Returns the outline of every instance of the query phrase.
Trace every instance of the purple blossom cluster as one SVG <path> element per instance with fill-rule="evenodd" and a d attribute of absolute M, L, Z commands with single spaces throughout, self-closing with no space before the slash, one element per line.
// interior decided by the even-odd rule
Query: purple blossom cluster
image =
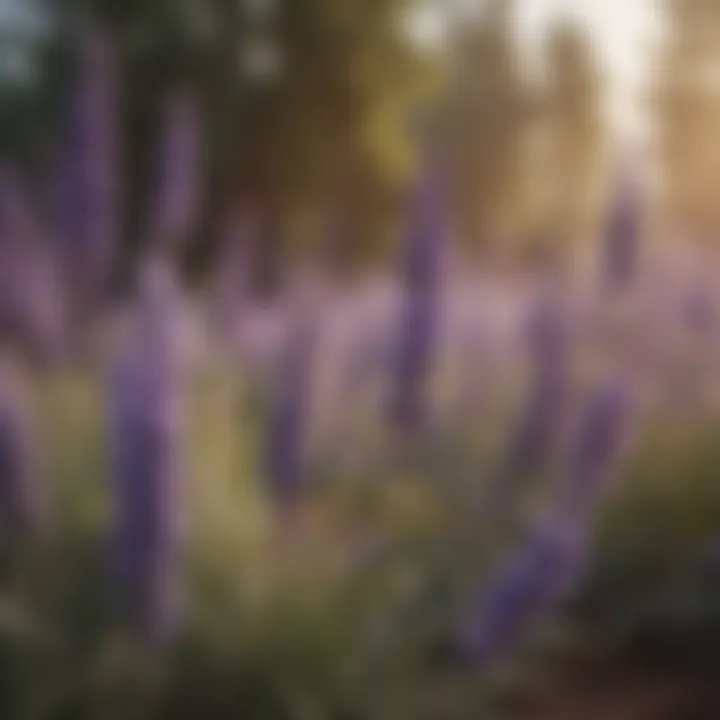
<path fill-rule="evenodd" d="M 475 601 L 467 619 L 461 625 L 456 640 L 458 653 L 464 661 L 475 666 L 482 666 L 504 656 L 533 622 L 565 599 L 574 588 L 584 569 L 587 548 L 591 540 L 591 522 L 604 498 L 621 450 L 630 408 L 629 390 L 620 380 L 611 379 L 596 391 L 585 409 L 570 447 L 562 479 L 560 497 L 550 509 L 550 520 L 526 539 L 517 553 L 501 564 Z"/>
<path fill-rule="evenodd" d="M 55 264 L 18 173 L 11 166 L 0 169 L 0 341 L 8 347 L 21 350 L 33 360 L 47 362 L 55 359 L 63 353 L 65 321 L 63 288 Z"/>
<path fill-rule="evenodd" d="M 113 561 L 122 616 L 133 631 L 145 640 L 162 643 L 176 635 L 184 602 L 183 575 L 184 398 L 183 305 L 176 264 L 196 228 L 200 213 L 202 160 L 199 106 L 187 88 L 174 89 L 164 103 L 157 168 L 147 224 L 149 251 L 142 262 L 129 332 L 108 376 L 107 403 L 110 456 Z M 83 38 L 77 79 L 58 147 L 52 230 L 63 275 L 54 276 L 53 256 L 42 251 L 41 234 L 17 176 L 9 169 L 0 170 L 0 340 L 4 346 L 19 343 L 48 348 L 62 333 L 61 290 L 54 285 L 60 278 L 72 304 L 73 320 L 82 324 L 103 305 L 119 248 L 118 75 L 114 38 L 96 27 Z M 548 523 L 531 533 L 517 553 L 501 563 L 473 604 L 455 639 L 462 658 L 482 666 L 507 652 L 533 620 L 568 596 L 584 567 L 591 524 L 615 470 L 630 404 L 627 386 L 613 379 L 593 394 L 574 433 Z M 397 436 L 412 436 L 428 427 L 432 373 L 441 340 L 445 265 L 450 230 L 444 183 L 438 168 L 428 160 L 417 177 L 409 201 L 406 237 L 399 270 L 403 293 L 401 318 L 391 339 L 371 348 L 373 358 L 351 357 L 350 367 L 385 365 L 387 346 L 393 348 L 386 422 Z M 490 486 L 489 511 L 501 515 L 528 479 L 548 469 L 565 428 L 570 398 L 572 341 L 564 297 L 550 291 L 534 305 L 526 337 L 532 380 L 522 411 Z M 320 315 L 315 303 L 303 298 L 293 307 L 280 357 L 265 449 L 263 478 L 280 530 L 295 522 L 306 494 L 311 412 L 315 399 Z M 36 452 L 21 387 L 3 363 L 0 367 L 0 531 L 12 535 L 34 531 L 40 524 L 43 497 L 37 482 Z M 227 225 L 226 250 L 216 282 L 219 332 L 232 331 L 247 287 L 248 253 L 254 230 L 245 215 L 232 211 Z M 635 185 L 623 179 L 610 215 L 605 242 L 607 277 L 614 286 L 627 285 L 636 273 L 640 214 Z"/>
<path fill-rule="evenodd" d="M 115 40 L 105 28 L 89 28 L 82 38 L 75 86 L 66 109 L 63 126 L 56 150 L 56 165 L 51 186 L 53 230 L 68 286 L 72 291 L 72 309 L 75 322 L 80 323 L 106 299 L 112 266 L 117 248 L 117 235 L 119 228 L 119 200 L 120 194 L 118 165 L 119 143 L 118 67 Z"/>
<path fill-rule="evenodd" d="M 533 309 L 528 328 L 528 345 L 532 376 L 530 389 L 517 424 L 511 431 L 508 445 L 495 476 L 491 479 L 488 503 L 489 510 L 494 513 L 507 509 L 508 504 L 516 499 L 517 492 L 532 475 L 544 470 L 558 447 L 567 412 L 570 383 L 570 331 L 566 310 L 558 296 L 553 293 L 541 296 Z"/>
<path fill-rule="evenodd" d="M 557 513 L 576 524 L 580 528 L 587 528 L 613 478 L 616 463 L 626 437 L 632 408 L 632 392 L 623 379 L 612 377 L 596 390 L 580 420 L 575 437 L 571 445 L 557 503 Z"/>
<path fill-rule="evenodd" d="M 285 347 L 278 374 L 276 393 L 270 422 L 266 462 L 269 495 L 279 516 L 287 520 L 296 516 L 303 493 L 303 479 L 306 463 L 312 397 L 314 364 L 318 333 L 317 319 L 311 307 L 303 303 L 288 330 Z"/>
<path fill-rule="evenodd" d="M 163 640 L 171 636 L 177 626 L 181 601 L 182 520 L 183 450 L 183 406 L 182 359 L 178 343 L 180 303 L 172 269 L 156 261 L 150 262 L 143 275 L 134 326 L 129 342 L 117 360 L 111 374 L 108 399 L 113 501 L 113 542 L 123 613 L 133 628 L 150 640 Z"/>
<path fill-rule="evenodd" d="M 200 207 L 200 173 L 201 151 L 199 140 L 199 112 L 193 96 L 187 89 L 179 88 L 169 95 L 165 103 L 161 139 L 161 148 L 157 173 L 156 194 L 150 226 L 151 237 L 168 252 L 176 252 L 184 250 L 197 221 Z"/>
<path fill-rule="evenodd" d="M 481 667 L 505 655 L 533 620 L 556 605 L 572 587 L 583 566 L 585 544 L 581 535 L 562 525 L 549 524 L 530 535 L 519 550 L 498 567 L 473 603 L 471 612 L 457 633 L 457 649 L 462 661 L 468 664 Z"/>
<path fill-rule="evenodd" d="M 223 235 L 223 246 L 215 279 L 214 314 L 214 325 L 220 342 L 224 344 L 237 338 L 238 324 L 244 299 L 247 295 L 249 266 L 256 235 L 256 230 L 253 220 L 246 209 L 233 208 L 226 220 Z"/>
<path fill-rule="evenodd" d="M 444 191 L 436 169 L 428 164 L 412 191 L 409 207 L 408 234 L 400 269 L 405 291 L 403 314 L 398 332 L 396 354 L 393 370 L 389 414 L 391 424 L 403 432 L 414 431 L 427 422 L 430 372 L 437 343 L 440 317 L 443 268 L 447 227 Z"/>
<path fill-rule="evenodd" d="M 637 273 L 640 247 L 639 243 L 642 219 L 642 207 L 639 196 L 639 189 L 634 167 L 625 167 L 619 179 L 613 195 L 606 222 L 604 251 L 605 277 L 608 287 L 618 289 L 624 288 L 632 283 Z"/>

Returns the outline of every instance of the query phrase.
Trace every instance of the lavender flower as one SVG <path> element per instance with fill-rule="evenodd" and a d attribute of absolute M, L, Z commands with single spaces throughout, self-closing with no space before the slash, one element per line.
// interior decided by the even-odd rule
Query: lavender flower
<path fill-rule="evenodd" d="M 599 389 L 591 401 L 581 422 L 569 457 L 559 500 L 552 509 L 551 520 L 533 534 L 515 557 L 502 565 L 478 600 L 457 637 L 458 650 L 465 661 L 480 665 L 498 658 L 511 647 L 530 622 L 562 600 L 572 588 L 583 569 L 590 534 L 589 517 L 596 510 L 610 477 L 613 463 L 617 458 L 629 404 L 629 396 L 624 384 L 612 379 Z"/>
<path fill-rule="evenodd" d="M 182 464 L 182 364 L 179 349 L 179 299 L 171 269 L 153 260 L 145 270 L 132 342 L 119 358 L 112 372 L 110 390 L 110 422 L 114 500 L 114 545 L 124 613 L 134 629 L 152 642 L 170 638 L 177 627 L 181 597 L 181 489 L 184 472 Z"/>
<path fill-rule="evenodd" d="M 66 299 L 61 274 L 50 252 L 44 247 L 30 248 L 23 278 L 26 290 L 24 343 L 33 357 L 44 364 L 54 364 L 63 358 L 66 350 Z"/>
<path fill-rule="evenodd" d="M 569 385 L 569 330 L 563 309 L 557 297 L 551 294 L 543 297 L 535 308 L 529 324 L 529 347 L 533 373 L 532 384 L 528 400 L 517 427 L 512 433 L 508 448 L 497 473 L 490 483 L 490 499 L 487 506 L 495 513 L 505 510 L 508 502 L 514 498 L 519 484 L 526 480 L 529 474 L 541 470 L 557 446 L 566 415 Z"/>
<path fill-rule="evenodd" d="M 701 339 L 711 337 L 715 328 L 717 317 L 717 312 L 713 296 L 709 288 L 701 283 L 692 287 L 688 292 L 683 301 L 681 322 L 691 333 Z"/>
<path fill-rule="evenodd" d="M 58 274 L 48 249 L 40 243 L 41 232 L 16 174 L 11 168 L 1 168 L 0 173 L 0 335 L 4 340 L 26 350 L 36 359 L 47 361 L 57 358 L 62 348 L 64 327 L 63 300 Z"/>
<path fill-rule="evenodd" d="M 392 400 L 391 419 L 398 429 L 405 430 L 416 428 L 425 422 L 427 414 L 427 378 L 431 354 L 434 346 L 436 324 L 435 311 L 435 299 L 427 295 L 419 295 L 408 302 L 403 321 L 403 334 L 396 359 L 395 394 Z"/>
<path fill-rule="evenodd" d="M 8 358 L 3 358 L 0 365 L 0 532 L 4 538 L 36 536 L 44 524 L 45 506 L 42 489 L 39 483 L 38 460 L 35 433 L 31 421 L 25 389 L 19 375 Z"/>
<path fill-rule="evenodd" d="M 253 223 L 246 213 L 236 209 L 230 214 L 225 231 L 225 245 L 221 254 L 216 283 L 217 290 L 215 323 L 220 340 L 226 342 L 228 337 L 235 339 L 239 313 L 247 288 L 249 259 L 255 235 L 255 229 Z"/>
<path fill-rule="evenodd" d="M 596 509 L 613 475 L 613 470 L 622 445 L 631 406 L 631 397 L 627 385 L 621 380 L 612 377 L 598 389 L 589 404 L 581 421 L 571 449 L 555 512 L 558 516 L 573 522 L 580 529 L 587 527 L 590 517 Z"/>
<path fill-rule="evenodd" d="M 468 616 L 461 625 L 455 639 L 457 652 L 464 663 L 479 667 L 500 659 L 511 648 L 533 620 L 562 600 L 573 585 L 582 569 L 585 555 L 585 543 L 582 533 L 578 533 L 574 527 L 560 524 L 548 524 L 531 535 L 518 553 L 502 564 L 475 601 Z"/>
<path fill-rule="evenodd" d="M 118 179 L 117 168 L 118 146 L 117 67 L 115 41 L 105 29 L 91 28 L 82 39 L 77 84 L 65 117 L 64 134 L 59 143 L 53 194 L 55 232 L 60 240 L 63 262 L 70 286 L 74 291 L 74 312 L 79 323 L 107 293 L 113 256 L 116 251 L 118 226 Z"/>
<path fill-rule="evenodd" d="M 164 113 L 162 145 L 157 178 L 157 191 L 151 224 L 151 236 L 167 251 L 177 250 L 186 242 L 196 223 L 199 209 L 199 186 L 200 158 L 198 109 L 193 97 L 187 90 L 181 89 L 171 94 L 167 100 Z"/>
<path fill-rule="evenodd" d="M 428 381 L 434 348 L 436 344 L 440 309 L 440 297 L 446 226 L 444 195 L 436 174 L 428 167 L 418 181 L 410 201 L 409 236 L 401 265 L 406 295 L 393 378 L 389 410 L 391 423 L 400 430 L 411 431 L 424 423 L 427 415 L 427 399 Z"/>
<path fill-rule="evenodd" d="M 304 470 L 310 420 L 310 406 L 312 395 L 312 379 L 318 330 L 315 317 L 309 308 L 304 305 L 299 308 L 299 315 L 289 330 L 285 353 L 280 369 L 279 386 L 271 421 L 267 462 L 267 469 L 270 495 L 276 509 L 282 514 L 291 516 L 295 514 L 302 494 L 302 478 Z"/>
<path fill-rule="evenodd" d="M 619 179 L 607 220 L 605 244 L 605 275 L 608 286 L 617 289 L 628 286 L 636 276 L 638 260 L 640 225 L 642 221 L 642 212 L 637 179 L 634 175 L 634 168 L 627 168 Z"/>

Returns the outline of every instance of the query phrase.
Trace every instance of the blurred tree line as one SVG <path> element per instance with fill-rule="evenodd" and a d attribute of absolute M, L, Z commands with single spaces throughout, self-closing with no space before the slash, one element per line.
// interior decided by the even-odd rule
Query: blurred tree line
<path fill-rule="evenodd" d="M 651 110 L 656 119 L 656 153 L 659 161 L 662 206 L 675 229 L 699 240 L 706 240 L 720 233 L 720 190 L 716 179 L 720 164 L 720 6 L 715 0 L 667 0 L 667 33 L 658 64 L 657 82 L 651 96 Z"/>
<path fill-rule="evenodd" d="M 191 84 L 201 105 L 204 188 L 202 219 L 187 258 L 189 267 L 202 270 L 215 258 L 229 207 L 248 206 L 258 222 L 259 234 L 254 263 L 257 282 L 271 285 L 286 257 L 311 250 L 342 268 L 354 268 L 391 250 L 397 229 L 398 205 L 413 167 L 413 119 L 429 103 L 439 110 L 439 126 L 450 160 L 450 186 L 456 235 L 466 250 L 476 253 L 498 248 L 554 250 L 590 231 L 596 218 L 604 132 L 601 107 L 602 85 L 590 38 L 568 21 L 557 22 L 548 35 L 539 60 L 527 61 L 514 29 L 513 14 L 523 5 L 501 0 L 487 0 L 464 8 L 443 2 L 448 35 L 441 51 L 421 46 L 407 31 L 408 17 L 426 0 L 57 0 L 2 0 L 0 12 L 0 152 L 18 160 L 40 187 L 45 183 L 62 106 L 72 78 L 79 35 L 89 18 L 106 24 L 115 35 L 121 54 L 122 80 L 125 248 L 130 259 L 146 240 L 144 236 L 164 91 L 179 83 Z"/>
<path fill-rule="evenodd" d="M 603 82 L 595 58 L 591 39 L 580 26 L 562 18 L 549 27 L 537 56 L 526 58 L 514 32 L 513 12 L 523 5 L 491 0 L 478 10 L 459 14 L 453 23 L 449 45 L 450 61 L 446 106 L 457 232 L 470 250 L 495 250 L 556 257 L 574 243 L 583 240 L 596 224 L 600 201 L 600 183 L 606 137 L 602 105 Z"/>

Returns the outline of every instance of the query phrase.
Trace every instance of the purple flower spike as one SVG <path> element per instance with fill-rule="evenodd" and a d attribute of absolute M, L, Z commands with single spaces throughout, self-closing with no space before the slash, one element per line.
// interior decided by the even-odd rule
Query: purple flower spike
<path fill-rule="evenodd" d="M 500 568 L 476 602 L 470 616 L 461 627 L 456 639 L 457 649 L 464 663 L 481 666 L 501 658 L 516 642 L 519 637 L 538 616 L 549 611 L 570 593 L 584 568 L 591 530 L 589 524 L 590 516 L 597 508 L 611 475 L 612 466 L 618 455 L 630 404 L 627 386 L 613 379 L 597 391 L 580 423 L 562 485 L 560 501 L 552 510 L 551 520 L 532 535 L 518 554 Z"/>
<path fill-rule="evenodd" d="M 225 230 L 225 245 L 221 254 L 216 281 L 215 325 L 221 342 L 227 343 L 229 337 L 231 341 L 235 339 L 240 312 L 247 291 L 250 257 L 256 233 L 254 224 L 244 211 L 235 210 L 229 217 Z"/>
<path fill-rule="evenodd" d="M 0 364 L 0 533 L 5 538 L 35 537 L 40 533 L 44 524 L 45 512 L 45 499 L 39 482 L 38 461 L 35 433 L 31 421 L 26 393 L 21 379 L 7 358 Z"/>
<path fill-rule="evenodd" d="M 639 248 L 639 238 L 642 220 L 642 210 L 639 187 L 634 167 L 627 167 L 619 178 L 607 219 L 605 246 L 605 275 L 608 286 L 613 289 L 621 289 L 627 287 L 633 280 L 637 272 Z"/>
<path fill-rule="evenodd" d="M 172 252 L 183 248 L 194 228 L 198 217 L 200 198 L 200 168 L 199 113 L 194 97 L 186 90 L 177 90 L 169 96 L 165 104 L 164 114 L 156 193 L 151 230 L 151 236 L 164 250 Z"/>
<path fill-rule="evenodd" d="M 114 546 L 124 615 L 134 630 L 153 643 L 171 639 L 178 627 L 182 597 L 181 578 L 182 550 L 181 523 L 181 494 L 184 472 L 182 457 L 183 422 L 181 361 L 179 355 L 179 297 L 171 269 L 152 260 L 144 272 L 133 340 L 114 367 L 110 388 L 110 422 L 114 503 Z"/>
<path fill-rule="evenodd" d="M 447 228 L 444 192 L 436 174 L 428 167 L 419 179 L 410 199 L 409 215 L 409 234 L 401 267 L 406 293 L 402 322 L 400 329 L 391 390 L 389 413 L 391 423 L 403 432 L 416 430 L 425 423 L 428 413 L 428 385 L 440 317 L 440 299 Z"/>
<path fill-rule="evenodd" d="M 56 359 L 62 350 L 64 326 L 64 305 L 59 278 L 48 249 L 40 241 L 41 232 L 16 174 L 10 168 L 1 168 L 0 173 L 0 335 L 3 341 L 16 345 L 36 359 L 44 362 Z"/>
<path fill-rule="evenodd" d="M 538 616 L 553 608 L 571 589 L 582 569 L 586 550 L 583 536 L 561 524 L 544 526 L 530 536 L 519 552 L 503 563 L 483 590 L 456 636 L 456 648 L 462 662 L 473 667 L 482 667 L 503 657 Z"/>
<path fill-rule="evenodd" d="M 439 288 L 442 278 L 442 268 L 445 250 L 445 236 L 447 232 L 447 222 L 445 202 L 445 191 L 436 171 L 428 166 L 418 179 L 409 199 L 409 222 L 407 243 L 401 261 L 401 271 L 407 291 L 428 292 L 436 292 Z"/>
<path fill-rule="evenodd" d="M 304 304 L 299 310 L 299 315 L 289 329 L 285 354 L 280 367 L 279 384 L 271 421 L 267 462 L 269 492 L 275 507 L 280 515 L 292 517 L 296 514 L 302 495 L 302 481 L 306 460 L 312 393 L 314 363 L 318 332 L 317 319 L 312 309 Z"/>
<path fill-rule="evenodd" d="M 425 423 L 427 416 L 427 377 L 436 335 L 436 299 L 426 295 L 419 295 L 407 303 L 403 323 L 403 333 L 396 357 L 396 374 L 395 393 L 391 410 L 391 418 L 397 429 L 408 430 L 420 427 Z"/>
<path fill-rule="evenodd" d="M 579 528 L 585 527 L 605 493 L 608 483 L 612 480 L 614 467 L 620 453 L 627 428 L 632 402 L 631 394 L 626 384 L 621 380 L 613 378 L 605 383 L 595 394 L 591 400 L 582 419 L 570 451 L 567 469 L 560 491 L 558 515 L 576 523 Z"/>
<path fill-rule="evenodd" d="M 58 147 L 56 175 L 53 180 L 54 229 L 59 241 L 59 251 L 69 283 L 74 292 L 74 310 L 78 322 L 106 296 L 110 279 L 111 266 L 116 251 L 119 218 L 118 209 L 118 130 L 116 124 L 119 115 L 116 48 L 110 33 L 101 28 L 91 28 L 82 39 L 77 84 L 65 117 L 64 132 Z"/>
<path fill-rule="evenodd" d="M 513 500 L 528 475 L 542 469 L 558 446 L 566 415 L 569 389 L 570 333 L 564 310 L 557 297 L 550 295 L 542 298 L 530 321 L 528 337 L 533 376 L 528 401 L 517 426 L 512 433 L 510 443 L 498 472 L 491 482 L 489 506 L 493 513 L 506 509 L 507 503 Z"/>

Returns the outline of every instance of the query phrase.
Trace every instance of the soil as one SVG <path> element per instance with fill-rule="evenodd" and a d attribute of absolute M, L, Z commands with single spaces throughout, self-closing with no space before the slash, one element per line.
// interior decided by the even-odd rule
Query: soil
<path fill-rule="evenodd" d="M 720 720 L 720 678 L 717 672 L 693 670 L 681 667 L 669 667 L 657 668 L 618 663 L 601 668 L 565 670 L 541 689 L 531 692 L 513 707 L 508 709 L 507 720 Z"/>

